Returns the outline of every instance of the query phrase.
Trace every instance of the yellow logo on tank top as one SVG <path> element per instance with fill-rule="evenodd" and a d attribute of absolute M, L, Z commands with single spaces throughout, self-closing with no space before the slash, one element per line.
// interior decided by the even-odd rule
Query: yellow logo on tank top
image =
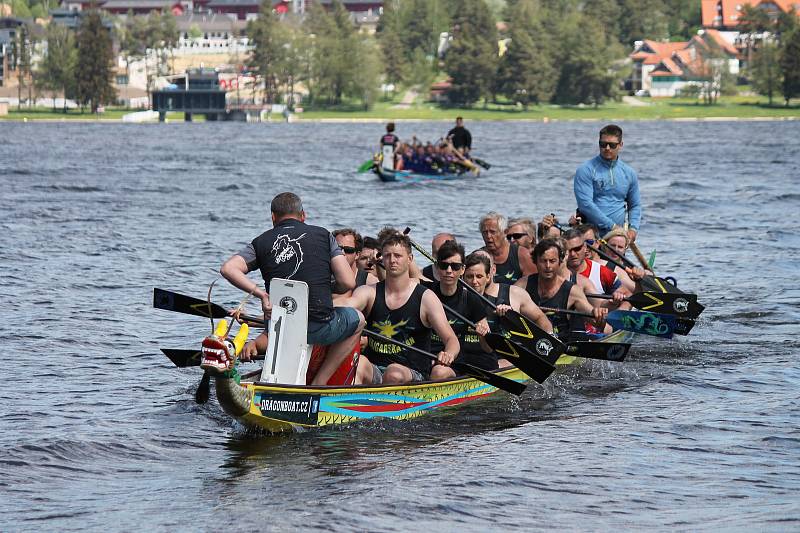
<path fill-rule="evenodd" d="M 393 324 L 390 320 L 386 319 L 388 320 L 377 322 L 372 322 L 372 328 L 377 330 L 381 335 L 392 338 L 398 333 L 400 329 L 408 323 L 408 320 L 403 320 L 397 323 L 398 324 Z"/>

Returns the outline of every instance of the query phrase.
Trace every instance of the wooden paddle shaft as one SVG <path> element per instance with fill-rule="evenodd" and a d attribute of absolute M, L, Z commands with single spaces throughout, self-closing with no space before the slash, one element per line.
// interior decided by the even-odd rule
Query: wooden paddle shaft
<path fill-rule="evenodd" d="M 637 259 L 645 270 L 652 270 L 646 259 L 634 241 L 630 243 L 630 248 L 633 252 Z"/>

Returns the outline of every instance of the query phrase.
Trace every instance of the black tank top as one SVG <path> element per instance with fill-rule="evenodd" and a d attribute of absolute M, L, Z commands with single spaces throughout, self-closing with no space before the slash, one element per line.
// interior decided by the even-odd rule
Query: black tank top
<path fill-rule="evenodd" d="M 565 280 L 554 296 L 548 299 L 544 300 L 539 296 L 538 289 L 538 273 L 528 277 L 526 290 L 530 295 L 535 304 L 541 307 L 548 307 L 564 309 L 568 309 L 569 294 L 574 284 L 570 280 Z M 559 338 L 564 339 L 569 335 L 570 329 L 570 321 L 568 315 L 560 313 L 545 312 L 554 327 L 554 332 Z"/>
<path fill-rule="evenodd" d="M 502 284 L 514 284 L 523 274 L 519 261 L 519 246 L 511 242 L 507 260 L 503 263 L 496 263 L 496 273 L 494 279 L 495 283 Z"/>
<path fill-rule="evenodd" d="M 383 335 L 429 352 L 431 330 L 424 325 L 420 317 L 422 298 L 427 289 L 420 285 L 416 285 L 411 295 L 404 305 L 394 310 L 387 308 L 385 297 L 385 282 L 379 282 L 376 286 L 375 300 L 370 313 L 366 319 L 367 327 Z M 430 374 L 432 363 L 429 358 L 404 349 L 398 346 L 370 337 L 366 351 L 366 355 L 372 363 L 381 366 L 387 366 L 392 363 L 397 363 L 413 369 L 419 372 L 427 378 Z"/>
<path fill-rule="evenodd" d="M 510 305 L 510 294 L 511 286 L 507 284 L 498 284 L 498 293 L 497 297 L 484 294 L 485 297 L 496 305 L 502 305 L 500 304 Z M 501 318 L 492 310 L 488 312 L 487 320 L 492 332 L 500 334 L 505 337 L 509 337 L 508 331 L 503 325 Z"/>
<path fill-rule="evenodd" d="M 492 353 L 487 353 L 482 350 L 478 334 L 474 329 L 445 309 L 448 320 L 459 341 L 460 349 L 457 359 L 458 362 L 464 362 L 488 369 L 497 369 L 497 357 Z M 459 287 L 453 295 L 447 296 L 441 293 L 438 281 L 432 290 L 444 305 L 451 308 L 472 322 L 478 322 L 487 316 L 485 307 L 478 297 L 471 293 L 465 288 Z M 431 352 L 436 353 L 444 349 L 444 344 L 435 332 L 431 333 Z"/>

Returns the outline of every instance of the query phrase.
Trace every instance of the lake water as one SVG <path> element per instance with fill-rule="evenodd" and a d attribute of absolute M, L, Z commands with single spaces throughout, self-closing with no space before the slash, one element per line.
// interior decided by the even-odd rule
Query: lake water
<path fill-rule="evenodd" d="M 657 248 L 656 272 L 677 277 L 682 288 L 698 293 L 707 310 L 689 337 L 638 341 L 624 365 L 595 362 L 530 387 L 520 400 L 505 395 L 410 422 L 387 422 L 283 436 L 254 436 L 224 415 L 214 400 L 200 407 L 192 401 L 200 371 L 173 368 L 158 348 L 193 348 L 210 330 L 206 320 L 152 309 L 152 288 L 158 286 L 203 298 L 222 261 L 270 225 L 269 202 L 274 194 L 290 189 L 302 195 L 310 222 L 331 228 L 351 226 L 373 236 L 384 224 L 413 228 L 412 236 L 426 244 L 437 231 L 452 231 L 471 248 L 479 246 L 478 219 L 487 210 L 537 218 L 552 211 L 566 218 L 574 206 L 571 177 L 577 165 L 595 154 L 598 123 L 470 123 L 477 154 L 495 165 L 480 178 L 412 185 L 388 184 L 354 170 L 369 156 L 383 130 L 379 124 L 279 124 L 181 123 L 160 125 L 0 123 L 0 332 L 4 385 L 0 390 L 0 531 L 149 530 L 247 530 L 418 531 L 675 529 L 798 530 L 800 526 L 800 369 L 797 211 L 800 206 L 800 122 L 626 122 L 623 158 L 639 170 L 645 219 L 639 241 L 646 253 Z M 400 123 L 399 136 L 438 139 L 450 123 Z M 243 295 L 223 281 L 215 288 L 214 300 L 234 305 Z"/>

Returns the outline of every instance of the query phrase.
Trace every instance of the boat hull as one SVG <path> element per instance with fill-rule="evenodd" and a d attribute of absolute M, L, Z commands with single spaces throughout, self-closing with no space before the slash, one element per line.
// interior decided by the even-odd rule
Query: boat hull
<path fill-rule="evenodd" d="M 342 425 L 378 418 L 401 420 L 416 418 L 437 410 L 455 406 L 489 396 L 499 389 L 470 377 L 442 381 L 420 382 L 403 385 L 353 386 L 341 387 L 320 387 L 257 383 L 244 383 L 240 385 L 229 379 L 219 378 L 217 382 L 217 393 L 224 410 L 246 425 L 275 433 L 300 430 L 306 428 Z M 501 376 L 525 383 L 530 378 L 514 367 L 498 371 Z"/>
<path fill-rule="evenodd" d="M 446 173 L 426 174 L 407 171 L 393 170 L 388 170 L 376 165 L 373 170 L 383 182 L 412 182 L 436 180 L 446 180 L 461 178 L 467 172 L 457 173 Z"/>
<path fill-rule="evenodd" d="M 450 408 L 489 396 L 497 392 L 497 388 L 472 378 L 466 377 L 438 381 L 418 382 L 401 385 L 313 386 L 291 385 L 250 382 L 236 383 L 233 379 L 218 377 L 216 381 L 217 398 L 224 410 L 245 425 L 273 433 L 297 431 L 308 428 L 350 424 L 376 418 L 402 420 L 420 417 L 437 410 Z M 519 382 L 528 382 L 530 378 L 515 366 L 496 371 L 500 375 Z M 556 362 L 557 367 L 565 368 L 570 365 L 581 364 L 586 360 L 577 356 L 563 355 Z M 632 335 L 627 332 L 617 332 L 598 342 L 621 342 L 630 340 Z"/>

